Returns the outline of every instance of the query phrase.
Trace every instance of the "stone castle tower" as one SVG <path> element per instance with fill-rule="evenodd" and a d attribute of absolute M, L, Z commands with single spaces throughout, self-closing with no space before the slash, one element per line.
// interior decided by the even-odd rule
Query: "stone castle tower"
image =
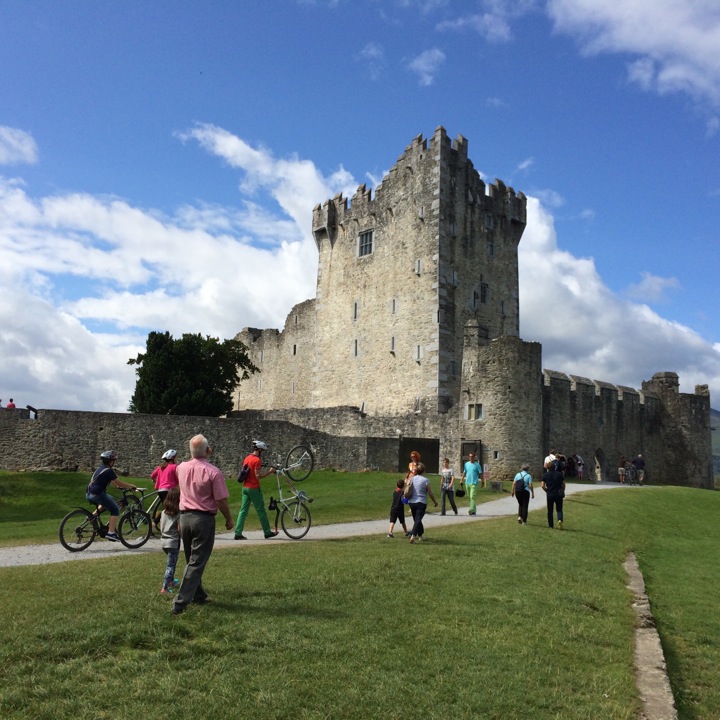
<path fill-rule="evenodd" d="M 479 340 L 519 334 L 518 271 L 517 248 L 526 223 L 526 198 L 500 182 L 486 186 L 469 160 L 466 140 L 461 136 L 452 143 L 441 127 L 428 142 L 417 136 L 374 193 L 362 185 L 349 202 L 340 195 L 313 210 L 313 231 L 319 254 L 316 298 L 292 310 L 282 333 L 247 329 L 240 335 L 250 346 L 262 374 L 240 386 L 236 409 L 355 405 L 372 415 L 394 415 L 418 412 L 444 413 L 456 406 L 460 395 L 464 346 L 467 332 Z M 246 393 L 247 384 L 256 386 Z"/>
<path fill-rule="evenodd" d="M 245 328 L 239 335 L 261 372 L 240 384 L 236 394 L 234 415 L 258 410 L 262 419 L 282 419 L 329 435 L 397 441 L 394 464 L 402 468 L 409 446 L 423 447 L 429 470 L 437 470 L 440 457 L 448 456 L 456 469 L 470 447 L 477 451 L 491 478 L 512 476 L 523 462 L 532 462 L 535 475 L 550 446 L 583 456 L 596 477 L 614 478 L 617 457 L 641 452 L 671 481 L 684 473 L 666 453 L 677 435 L 682 437 L 681 456 L 694 459 L 695 485 L 712 484 L 709 395 L 701 386 L 690 396 L 666 391 L 668 372 L 657 375 L 639 391 L 542 369 L 542 346 L 520 340 L 517 249 L 526 224 L 526 197 L 499 181 L 486 185 L 468 157 L 468 142 L 461 136 L 452 142 L 440 126 L 431 138 L 416 137 L 373 193 L 362 185 L 348 202 L 341 194 L 314 208 L 312 230 L 319 252 L 316 297 L 293 307 L 282 330 Z M 376 466 L 388 466 L 387 453 Z"/>

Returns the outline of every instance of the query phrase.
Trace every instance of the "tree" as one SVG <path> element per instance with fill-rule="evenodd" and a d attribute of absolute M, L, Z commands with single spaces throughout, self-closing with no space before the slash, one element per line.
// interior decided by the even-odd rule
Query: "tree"
<path fill-rule="evenodd" d="M 130 412 L 154 414 L 189 415 L 218 417 L 232 410 L 233 404 L 233 393 L 239 382 L 259 370 L 250 360 L 246 347 L 240 340 L 220 340 L 208 336 L 204 338 L 199 334 L 183 334 L 182 338 L 174 339 L 170 333 L 149 332 L 146 344 L 146 352 L 127 362 L 131 365 L 137 365 L 137 383 L 129 408 Z"/>

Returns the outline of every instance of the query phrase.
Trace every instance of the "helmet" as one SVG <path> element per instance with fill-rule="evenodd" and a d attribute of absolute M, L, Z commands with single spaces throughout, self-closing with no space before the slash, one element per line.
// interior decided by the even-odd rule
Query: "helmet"
<path fill-rule="evenodd" d="M 177 451 L 173 449 L 169 449 L 162 455 L 162 459 L 168 461 L 174 459 L 177 454 Z"/>
<path fill-rule="evenodd" d="M 101 453 L 100 457 L 103 461 L 116 460 L 117 458 L 117 453 L 113 450 L 107 450 Z"/>
<path fill-rule="evenodd" d="M 267 444 L 264 442 L 260 440 L 254 440 L 252 443 L 252 447 L 255 449 L 267 450 L 268 448 Z"/>

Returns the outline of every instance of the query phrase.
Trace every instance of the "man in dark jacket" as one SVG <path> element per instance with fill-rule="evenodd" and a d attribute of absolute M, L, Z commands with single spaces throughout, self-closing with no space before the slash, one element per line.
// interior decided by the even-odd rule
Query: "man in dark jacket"
<path fill-rule="evenodd" d="M 565 482 L 563 473 L 558 470 L 554 469 L 554 463 L 550 462 L 546 464 L 546 472 L 543 474 L 541 486 L 546 493 L 547 497 L 547 505 L 548 527 L 554 528 L 554 507 L 557 511 L 558 529 L 563 530 L 563 502 L 565 491 Z"/>

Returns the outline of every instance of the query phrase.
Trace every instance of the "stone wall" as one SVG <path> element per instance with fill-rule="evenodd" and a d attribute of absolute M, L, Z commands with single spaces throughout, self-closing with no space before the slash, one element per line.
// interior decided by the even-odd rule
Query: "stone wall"
<path fill-rule="evenodd" d="M 393 470 L 397 467 L 397 440 L 333 435 L 321 431 L 301 427 L 280 419 L 260 419 L 257 415 L 237 418 L 209 418 L 153 415 L 39 410 L 35 420 L 27 410 L 4 411 L 0 412 L 0 469 L 13 471 L 68 470 L 92 471 L 98 466 L 100 453 L 107 449 L 115 449 L 119 455 L 117 470 L 135 477 L 147 477 L 158 464 L 163 452 L 169 448 L 177 449 L 180 460 L 189 458 L 188 440 L 198 432 L 205 435 L 214 451 L 211 459 L 230 479 L 236 476 L 243 459 L 249 451 L 253 439 L 261 438 L 270 445 L 269 458 L 284 457 L 295 444 L 307 444 L 313 449 L 317 468 L 362 470 L 370 466 Z M 368 458 L 368 446 L 373 456 Z"/>

